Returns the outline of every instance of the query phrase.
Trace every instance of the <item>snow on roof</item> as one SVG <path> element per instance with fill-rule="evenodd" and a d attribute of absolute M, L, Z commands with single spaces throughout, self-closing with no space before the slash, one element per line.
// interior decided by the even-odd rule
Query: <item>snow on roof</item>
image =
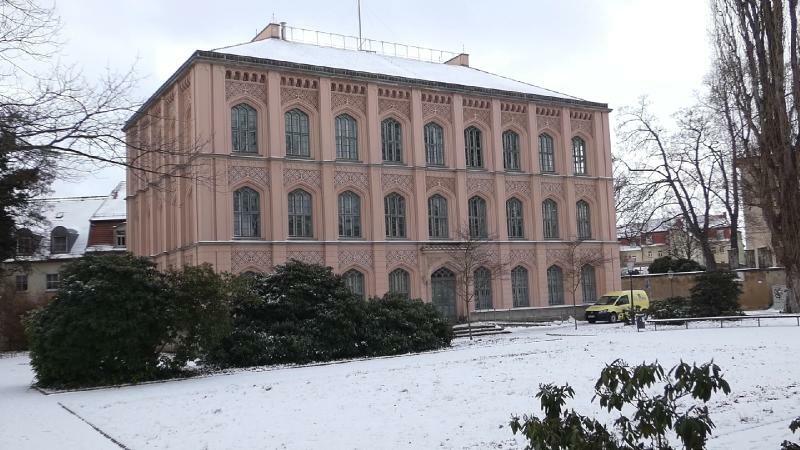
<path fill-rule="evenodd" d="M 90 220 L 117 220 L 126 218 L 126 182 L 123 181 L 119 183 L 95 212 L 92 216 Z"/>
<path fill-rule="evenodd" d="M 466 66 L 444 64 L 384 55 L 372 52 L 341 49 L 272 38 L 212 50 L 218 53 L 288 62 L 330 68 L 385 75 L 432 82 L 437 82 L 513 92 L 581 101 L 582 99 Z"/>
<path fill-rule="evenodd" d="M 85 252 L 87 246 L 90 227 L 90 219 L 107 198 L 106 196 L 91 196 L 89 197 L 78 197 L 43 199 L 39 200 L 43 206 L 42 211 L 46 222 L 45 229 L 37 233 L 43 237 L 39 250 L 39 257 L 47 259 L 68 259 L 82 256 Z M 76 233 L 76 238 L 68 253 L 50 254 L 50 234 L 57 226 L 61 226 Z"/>

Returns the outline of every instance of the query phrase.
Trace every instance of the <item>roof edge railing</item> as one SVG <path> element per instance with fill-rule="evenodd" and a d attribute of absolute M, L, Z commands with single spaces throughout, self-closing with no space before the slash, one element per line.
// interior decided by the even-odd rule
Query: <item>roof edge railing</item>
<path fill-rule="evenodd" d="M 438 63 L 443 63 L 456 57 L 461 53 L 410 45 L 346 35 L 283 25 L 281 31 L 281 35 L 285 40 L 300 43 L 310 44 L 319 46 L 349 50 L 358 50 L 389 56 Z"/>

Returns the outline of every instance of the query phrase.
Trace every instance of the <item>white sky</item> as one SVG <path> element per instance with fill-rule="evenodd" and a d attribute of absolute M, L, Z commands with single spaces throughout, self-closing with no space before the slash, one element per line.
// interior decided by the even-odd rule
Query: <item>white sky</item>
<path fill-rule="evenodd" d="M 482 1 L 478 2 L 415 0 L 394 1 L 362 0 L 363 37 L 453 51 L 467 51 L 471 66 L 590 100 L 608 103 L 612 110 L 633 103 L 642 95 L 648 95 L 657 113 L 665 115 L 691 103 L 709 67 L 710 49 L 707 38 L 708 4 L 703 0 L 559 0 Z M 60 0 L 56 5 L 64 23 L 63 37 L 67 42 L 62 61 L 81 64 L 86 75 L 100 74 L 107 67 L 122 71 L 135 62 L 142 80 L 139 94 L 144 100 L 197 49 L 210 49 L 248 41 L 275 16 L 276 21 L 286 21 L 288 25 L 357 36 L 356 0 L 319 1 L 211 0 Z M 124 170 L 111 167 L 81 181 L 56 182 L 54 195 L 62 196 L 107 194 L 124 176 Z"/>

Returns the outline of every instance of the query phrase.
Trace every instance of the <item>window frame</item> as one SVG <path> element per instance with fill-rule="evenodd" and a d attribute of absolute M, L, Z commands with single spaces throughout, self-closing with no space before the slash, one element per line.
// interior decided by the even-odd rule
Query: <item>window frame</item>
<path fill-rule="evenodd" d="M 529 307 L 530 305 L 530 293 L 529 272 L 527 268 L 521 265 L 518 265 L 511 270 L 512 304 L 514 308 Z"/>
<path fill-rule="evenodd" d="M 475 238 L 488 238 L 488 205 L 486 200 L 482 197 L 478 195 L 468 198 L 468 225 L 470 237 Z"/>
<path fill-rule="evenodd" d="M 573 170 L 575 175 L 588 175 L 587 147 L 586 141 L 581 136 L 575 136 L 572 138 L 573 156 Z"/>
<path fill-rule="evenodd" d="M 353 161 L 359 161 L 358 136 L 358 123 L 356 118 L 347 113 L 341 113 L 334 118 L 334 126 L 336 153 L 336 160 Z"/>
<path fill-rule="evenodd" d="M 481 129 L 473 124 L 464 129 L 465 153 L 465 161 L 467 169 L 485 169 L 485 161 L 483 149 L 483 133 Z"/>
<path fill-rule="evenodd" d="M 288 237 L 298 239 L 313 238 L 314 234 L 313 223 L 313 197 L 311 193 L 301 188 L 297 188 L 287 193 Z M 302 209 L 295 212 L 296 208 Z"/>
<path fill-rule="evenodd" d="M 45 278 L 46 284 L 45 282 L 46 291 L 50 292 L 51 291 L 56 291 L 60 288 L 61 282 L 60 273 L 48 273 Z"/>
<path fill-rule="evenodd" d="M 406 200 L 404 196 L 396 192 L 392 192 L 384 196 L 385 235 L 387 239 L 407 239 L 407 217 Z"/>
<path fill-rule="evenodd" d="M 65 227 L 61 226 L 57 226 L 51 231 L 50 238 L 50 254 L 68 254 L 70 251 L 69 235 L 69 231 Z M 62 251 L 60 243 L 63 239 L 63 249 Z M 55 248 L 58 244 L 58 249 Z"/>
<path fill-rule="evenodd" d="M 520 147 L 520 134 L 513 130 L 507 130 L 502 133 L 503 155 L 504 170 L 512 172 L 518 172 L 522 171 L 522 165 Z"/>
<path fill-rule="evenodd" d="M 126 224 L 122 224 L 114 228 L 114 246 L 117 248 L 126 248 L 127 238 L 126 228 Z"/>
<path fill-rule="evenodd" d="M 506 202 L 506 216 L 508 239 L 525 239 L 524 218 L 524 205 L 522 201 L 516 197 L 511 197 Z"/>
<path fill-rule="evenodd" d="M 348 290 L 353 294 L 361 298 L 362 300 L 366 298 L 366 278 L 364 273 L 354 268 L 352 268 L 342 273 L 341 277 Z"/>
<path fill-rule="evenodd" d="M 540 173 L 556 173 L 555 143 L 555 139 L 549 134 L 545 132 L 539 134 L 539 153 Z"/>
<path fill-rule="evenodd" d="M 245 102 L 241 102 L 231 107 L 231 148 L 233 153 L 244 154 L 259 154 L 258 143 L 258 110 L 251 105 Z M 244 144 L 241 143 L 244 138 Z M 240 127 L 243 123 L 244 127 Z"/>
<path fill-rule="evenodd" d="M 592 239 L 591 216 L 591 208 L 588 202 L 584 200 L 580 200 L 576 202 L 576 217 L 577 237 L 581 240 L 588 240 Z"/>
<path fill-rule="evenodd" d="M 436 193 L 428 197 L 428 223 L 429 239 L 449 239 L 449 207 L 447 198 L 440 194 Z M 443 209 L 444 214 L 440 214 Z M 433 210 L 435 206 L 436 211 Z M 436 214 L 433 212 L 439 212 Z"/>
<path fill-rule="evenodd" d="M 393 117 L 387 117 L 381 121 L 381 140 L 382 162 L 392 164 L 404 164 L 403 151 L 403 126 L 401 122 Z"/>
<path fill-rule="evenodd" d="M 429 122 L 424 125 L 423 133 L 426 158 L 426 165 L 433 167 L 443 167 L 446 165 L 445 160 L 445 150 L 444 127 L 436 122 Z"/>
<path fill-rule="evenodd" d="M 243 186 L 233 192 L 233 237 L 239 239 L 257 238 L 261 237 L 261 202 L 260 193 L 256 190 L 247 186 Z M 252 208 L 255 204 L 255 209 Z"/>
<path fill-rule="evenodd" d="M 286 157 L 299 158 L 311 158 L 311 131 L 310 118 L 309 114 L 299 108 L 295 107 L 284 112 L 285 151 Z"/>
<path fill-rule="evenodd" d="M 355 192 L 348 190 L 340 193 L 337 197 L 338 223 L 338 236 L 342 239 L 359 239 L 363 237 L 363 232 L 361 224 L 361 197 Z"/>
<path fill-rule="evenodd" d="M 597 291 L 596 268 L 590 264 L 585 264 L 581 269 L 580 275 L 581 277 L 581 286 L 583 303 L 594 303 L 597 299 Z M 590 281 L 587 285 L 587 276 L 590 271 L 591 275 Z"/>
<path fill-rule="evenodd" d="M 557 265 L 552 265 L 546 270 L 548 294 L 548 306 L 557 306 L 564 305 L 564 284 L 563 269 Z"/>
<path fill-rule="evenodd" d="M 492 276 L 491 271 L 482 265 L 473 272 L 473 289 L 475 306 L 475 310 L 488 310 L 493 309 Z"/>
<path fill-rule="evenodd" d="M 549 198 L 542 201 L 542 211 L 543 233 L 544 239 L 559 239 L 560 237 L 558 209 L 558 203 L 554 200 Z"/>
<path fill-rule="evenodd" d="M 15 292 L 27 292 L 29 288 L 29 283 L 28 285 L 29 278 L 27 274 L 17 274 L 15 277 Z"/>
<path fill-rule="evenodd" d="M 400 296 L 407 299 L 411 299 L 411 291 L 410 272 L 402 268 L 394 268 L 388 275 L 388 293 Z"/>

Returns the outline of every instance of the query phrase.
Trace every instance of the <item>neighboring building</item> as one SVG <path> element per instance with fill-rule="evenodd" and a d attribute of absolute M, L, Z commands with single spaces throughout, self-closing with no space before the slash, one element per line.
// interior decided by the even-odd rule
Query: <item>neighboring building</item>
<path fill-rule="evenodd" d="M 4 262 L 7 273 L 3 292 L 12 293 L 17 302 L 40 304 L 50 298 L 60 285 L 60 269 L 66 263 L 83 256 L 86 252 L 107 251 L 125 251 L 125 224 L 126 220 L 125 197 L 125 183 L 121 182 L 108 196 L 74 197 L 36 200 L 41 203 L 44 219 L 43 228 L 35 230 L 23 229 L 17 231 L 17 260 Z"/>
<path fill-rule="evenodd" d="M 655 259 L 665 256 L 669 256 L 692 259 L 704 265 L 704 258 L 699 243 L 696 238 L 686 231 L 682 219 L 654 220 L 649 226 L 637 227 L 647 231 L 638 236 L 630 236 L 626 237 L 618 231 L 618 240 L 620 244 L 620 259 L 623 266 L 630 257 L 636 257 L 636 266 L 640 268 L 649 266 Z M 714 253 L 714 258 L 717 263 L 726 266 L 730 263 L 728 255 L 731 243 L 732 229 L 726 214 L 710 215 L 708 235 L 710 245 Z M 737 231 L 739 235 L 738 243 L 740 264 L 744 263 L 744 248 L 741 232 Z"/>
<path fill-rule="evenodd" d="M 217 50 L 195 52 L 126 124 L 129 159 L 168 164 L 191 162 L 180 177 L 135 176 L 129 169 L 128 236 L 131 252 L 152 257 L 161 268 L 210 263 L 223 272 L 267 271 L 291 259 L 327 265 L 342 273 L 352 290 L 369 297 L 391 291 L 430 300 L 451 317 L 466 315 L 454 294 L 455 274 L 436 242 L 451 242 L 467 223 L 474 234 L 493 237 L 493 253 L 510 264 L 508 272 L 480 292 L 481 308 L 539 307 L 564 303 L 565 241 L 581 237 L 586 251 L 601 252 L 609 262 L 585 270 L 584 300 L 619 287 L 618 244 L 615 240 L 608 107 L 471 68 L 464 53 L 440 64 L 390 56 L 377 52 L 325 47 L 283 39 L 294 29 L 271 23 L 250 42 Z M 197 154 L 189 160 L 143 149 L 163 148 L 175 141 L 184 152 L 198 142 Z"/>

